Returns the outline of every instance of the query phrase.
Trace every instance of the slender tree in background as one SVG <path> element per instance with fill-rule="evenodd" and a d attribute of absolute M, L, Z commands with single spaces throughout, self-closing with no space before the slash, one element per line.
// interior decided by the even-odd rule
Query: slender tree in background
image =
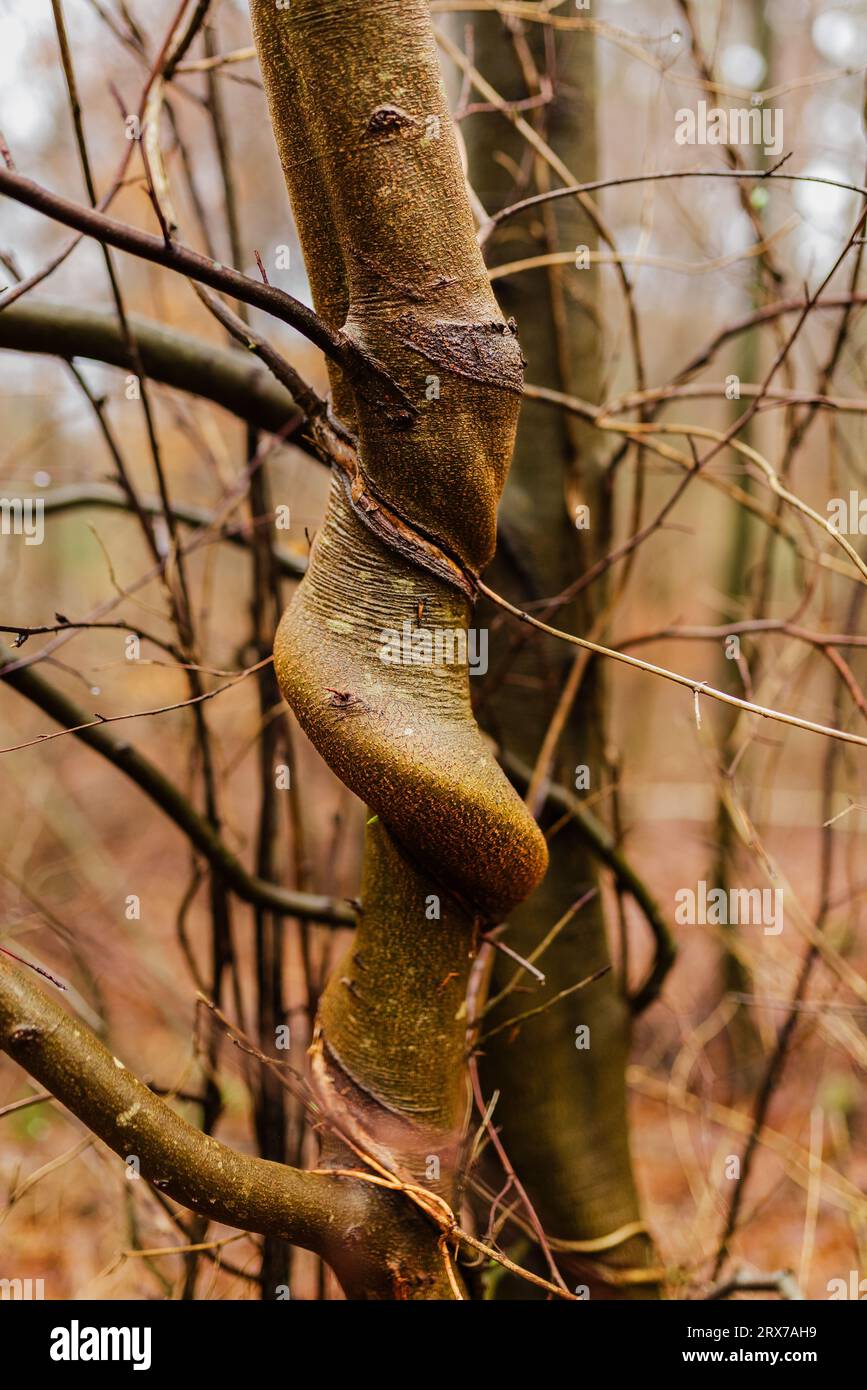
<path fill-rule="evenodd" d="M 495 1034 L 484 1048 L 482 1075 L 487 1093 L 500 1092 L 496 1115 L 507 1155 L 521 1175 L 571 1287 L 585 1283 L 593 1296 L 656 1295 L 659 1276 L 637 1204 L 629 1157 L 624 1076 L 630 1038 L 630 1006 L 623 983 L 612 972 L 589 989 L 551 1006 L 555 996 L 610 962 L 598 869 L 598 845 L 589 846 L 585 824 L 545 797 L 551 781 L 579 801 L 597 793 L 604 773 L 605 723 L 599 668 L 538 633 L 524 640 L 501 628 L 487 682 L 480 689 L 480 719 L 502 748 L 507 770 L 540 768 L 532 783 L 515 778 L 551 832 L 549 872 L 534 896 L 510 918 L 509 944 L 527 958 L 539 947 L 553 923 L 568 919 L 539 962 L 547 980 L 538 997 L 550 1007 L 523 1025 L 519 1035 L 496 1027 L 516 1012 L 513 992 L 488 1015 Z M 514 602 L 538 601 L 565 591 L 574 578 L 606 554 L 611 545 L 610 449 L 589 424 L 532 397 L 522 407 L 515 453 L 501 511 L 501 540 L 491 582 Z M 596 247 L 597 227 L 577 200 L 541 205 L 537 214 L 502 228 L 486 248 L 503 312 L 517 321 L 532 383 L 595 401 L 601 391 L 599 270 L 551 265 L 496 279 L 496 267 L 567 250 Z M 537 26 L 520 27 L 496 16 L 476 16 L 472 52 L 476 66 L 506 102 L 537 101 L 526 117 L 580 183 L 597 178 L 594 39 L 588 32 L 547 35 Z M 521 196 L 550 188 L 556 176 L 540 156 L 533 159 L 525 187 L 515 190 L 513 169 L 527 169 L 527 145 L 520 131 L 485 106 L 463 123 L 471 182 L 489 215 Z M 557 613 L 558 627 L 589 633 L 606 597 L 600 584 Z M 514 962 L 498 953 L 491 987 L 494 1001 L 516 973 Z M 597 894 L 569 918 L 570 906 L 594 888 Z M 501 1283 L 502 1292 L 526 1297 L 508 1278 Z"/>

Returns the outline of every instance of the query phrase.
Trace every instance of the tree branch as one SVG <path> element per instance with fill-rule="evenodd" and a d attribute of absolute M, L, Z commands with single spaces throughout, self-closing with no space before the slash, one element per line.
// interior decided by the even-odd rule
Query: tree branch
<path fill-rule="evenodd" d="M 51 490 L 43 496 L 45 514 L 59 514 L 81 508 L 100 507 L 131 512 L 131 504 L 122 491 L 112 484 L 96 482 L 82 482 Z M 191 503 L 172 502 L 172 514 L 179 523 L 199 529 L 214 527 L 218 521 L 217 514 Z M 275 549 L 274 558 L 280 573 L 289 578 L 300 578 L 307 570 L 307 560 L 285 549 Z M 249 523 L 225 523 L 218 529 L 221 538 L 236 546 L 247 548 L 251 540 L 251 528 Z M 143 511 L 150 515 L 162 515 L 162 504 L 156 496 L 146 496 L 139 499 Z M 270 516 L 262 519 L 270 522 Z"/>
<path fill-rule="evenodd" d="M 342 332 L 331 330 L 313 310 L 277 287 L 258 282 L 175 241 L 168 241 L 59 196 L 41 185 L 9 169 L 0 167 L 0 193 L 107 245 L 178 272 L 286 322 L 311 341 L 342 369 L 356 389 L 373 400 L 394 426 L 407 426 L 418 410 L 379 362 Z"/>
<path fill-rule="evenodd" d="M 293 891 L 251 875 L 223 841 L 212 826 L 162 773 L 127 741 L 115 737 L 103 725 L 78 728 L 88 724 L 92 716 L 48 683 L 32 665 L 9 671 L 3 667 L 14 659 L 7 648 L 0 643 L 0 678 L 65 727 L 75 730 L 75 735 L 122 771 L 164 811 L 241 899 L 284 915 L 344 926 L 353 926 L 356 918 L 349 906 L 333 898 Z"/>
<path fill-rule="evenodd" d="M 276 434 L 302 414 L 287 390 L 253 357 L 203 341 L 139 316 L 128 316 L 146 374 L 152 380 L 214 402 L 256 428 Z M 55 301 L 25 302 L 0 310 L 0 348 L 53 355 L 69 361 L 75 358 L 91 359 L 126 370 L 131 370 L 126 345 L 115 315 L 111 311 L 74 306 Z"/>
<path fill-rule="evenodd" d="M 631 895 L 643 914 L 652 934 L 655 945 L 654 957 L 647 976 L 629 999 L 631 1012 L 636 1015 L 644 1011 L 658 996 L 676 957 L 677 945 L 662 911 L 646 884 L 622 852 L 608 828 L 567 789 L 549 781 L 545 794 L 545 801 L 569 814 L 579 833 L 599 860 L 607 865 L 622 889 Z M 513 782 L 523 794 L 529 786 L 532 770 L 510 751 L 502 749 L 499 754 L 499 760 Z"/>
<path fill-rule="evenodd" d="M 191 1126 L 110 1053 L 80 1019 L 71 1015 L 27 979 L 25 974 L 4 962 L 0 964 L 0 1047 L 37 1079 L 119 1156 L 138 1158 L 142 1177 L 180 1204 L 207 1217 L 247 1231 L 276 1234 L 308 1249 L 321 1251 L 326 1234 L 340 1224 L 351 1198 L 351 1183 L 326 1173 L 308 1173 L 237 1152 Z"/>
<path fill-rule="evenodd" d="M 522 622 L 572 645 L 578 646 L 664 678 L 692 690 L 697 701 L 701 695 L 756 715 L 844 742 L 867 746 L 867 738 L 737 698 L 706 683 L 629 656 L 625 653 L 551 627 L 511 604 L 480 580 L 476 582 L 479 591 L 497 605 Z"/>

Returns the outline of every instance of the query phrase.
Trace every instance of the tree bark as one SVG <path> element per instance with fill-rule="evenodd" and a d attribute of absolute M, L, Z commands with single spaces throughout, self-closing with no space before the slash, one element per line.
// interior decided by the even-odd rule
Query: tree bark
<path fill-rule="evenodd" d="M 410 428 L 384 414 L 329 363 L 337 412 L 358 432 L 360 479 L 355 489 L 336 479 L 305 577 L 281 622 L 275 645 L 276 674 L 302 726 L 332 769 L 370 808 L 358 938 L 322 996 L 312 1066 L 321 1102 L 357 1144 L 404 1179 L 420 1181 L 454 1205 L 459 1195 L 459 1153 L 468 1114 L 463 1003 L 480 927 L 501 918 L 534 887 L 546 868 L 545 840 L 495 761 L 471 714 L 467 665 L 388 664 L 381 651 L 388 631 L 467 629 L 467 594 L 414 565 L 371 532 L 365 507 L 385 502 L 410 530 L 432 540 L 470 576 L 487 563 L 494 549 L 497 503 L 511 456 L 522 383 L 522 361 L 514 331 L 498 310 L 478 247 L 443 87 L 428 9 L 424 1 L 298 0 L 287 10 L 252 0 L 254 32 L 277 140 L 317 310 L 326 323 L 382 364 L 418 411 Z M 393 1259 L 393 1297 L 453 1297 L 431 1227 L 408 1260 Z M 322 1161 L 343 1167 L 348 1153 L 328 1140 Z"/>
<path fill-rule="evenodd" d="M 630 1011 L 617 975 L 611 973 L 512 1031 L 500 1031 L 485 1047 L 482 1075 L 486 1095 L 500 1091 L 496 1117 L 506 1151 L 528 1191 L 570 1286 L 587 1285 L 592 1297 L 656 1297 L 653 1245 L 643 1226 L 632 1173 L 626 1116 L 625 1074 L 630 1038 Z M 610 538 L 610 496 L 602 445 L 592 426 L 530 399 L 522 409 L 513 464 L 501 511 L 502 544 L 491 583 L 516 604 L 557 594 L 608 550 Z M 551 36 L 549 50 L 540 26 L 505 24 L 498 17 L 480 15 L 473 22 L 474 63 L 502 96 L 511 101 L 540 93 L 532 79 L 545 72 L 553 53 L 554 97 L 532 115 L 539 132 L 582 182 L 597 178 L 593 38 L 585 32 Z M 550 267 L 496 281 L 502 309 L 520 324 L 522 345 L 534 382 L 592 400 L 599 395 L 602 365 L 598 271 Z M 503 681 L 496 659 L 482 694 L 482 722 L 506 750 L 532 769 L 574 659 L 557 642 L 541 637 L 526 643 Z M 573 821 L 557 831 L 550 844 L 550 871 L 532 898 L 512 914 L 505 941 L 525 957 L 584 891 L 599 884 L 598 868 L 581 828 Z M 610 961 L 602 899 L 598 896 L 569 923 L 539 961 L 547 982 L 535 997 L 513 994 L 484 1021 L 491 1028 L 587 977 Z M 464 127 L 471 182 L 489 215 L 515 199 L 511 171 L 526 157 L 527 147 L 515 129 L 494 113 L 470 116 Z M 594 227 L 573 199 L 540 206 L 537 214 L 503 226 L 488 247 L 490 265 L 595 243 Z M 553 765 L 554 780 L 571 789 L 579 766 L 589 767 L 591 791 L 599 787 L 605 734 L 601 674 L 595 662 L 586 668 Z M 558 612 L 557 626 L 585 634 L 605 602 L 605 585 L 595 584 L 580 602 Z M 494 963 L 492 991 L 497 992 L 514 974 L 515 966 L 500 954 Z M 498 1284 L 498 1297 L 527 1297 L 528 1290 L 507 1277 Z M 538 160 L 527 193 L 545 191 L 549 170 Z M 589 527 L 575 528 L 576 508 L 589 506 Z M 589 1047 L 578 1049 L 575 1029 L 583 1024 L 589 1029 Z M 562 818 L 562 808 L 553 806 L 542 821 L 549 826 Z"/>

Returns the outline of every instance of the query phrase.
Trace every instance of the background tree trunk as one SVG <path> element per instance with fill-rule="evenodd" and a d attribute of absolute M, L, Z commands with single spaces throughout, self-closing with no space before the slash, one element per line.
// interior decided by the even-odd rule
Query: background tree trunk
<path fill-rule="evenodd" d="M 630 1044 L 630 1013 L 620 980 L 612 973 L 521 1026 L 518 1036 L 505 1029 L 486 1045 L 482 1071 L 486 1093 L 501 1092 L 495 1115 L 508 1156 L 525 1184 L 548 1235 L 576 1250 L 557 1255 L 571 1285 L 588 1284 L 592 1297 L 656 1296 L 656 1282 L 611 1283 L 620 1279 L 653 1280 L 653 1246 L 642 1226 L 629 1155 L 624 1075 Z M 598 431 L 548 404 L 524 400 L 512 468 L 501 509 L 501 542 L 490 583 L 517 604 L 555 596 L 608 550 L 611 535 L 608 460 Z M 510 101 L 545 95 L 545 77 L 553 77 L 553 97 L 527 117 L 582 182 L 597 178 L 594 40 L 589 33 L 546 34 L 540 26 L 505 23 L 495 16 L 473 16 L 474 63 L 502 97 Z M 495 281 L 503 313 L 517 319 L 530 381 L 593 401 L 600 397 L 602 368 L 598 266 L 583 270 L 551 266 Z M 568 649 L 536 632 L 502 673 L 515 630 L 498 626 L 489 675 L 481 691 L 480 720 L 504 749 L 532 769 L 574 662 Z M 512 200 L 549 187 L 550 172 L 540 159 L 528 167 L 526 141 L 500 116 L 489 112 L 470 116 L 463 125 L 471 182 L 489 215 Z M 530 954 L 550 928 L 585 891 L 600 886 L 597 862 L 574 820 L 553 832 L 548 875 L 530 900 L 512 914 L 506 941 L 524 957 Z M 563 929 L 539 962 L 548 983 L 531 999 L 513 994 L 489 1016 L 492 1028 L 527 1006 L 550 998 L 610 962 L 603 903 L 598 895 Z M 595 244 L 594 227 L 576 199 L 551 202 L 503 226 L 487 246 L 490 266 Z M 605 773 L 605 726 L 601 672 L 595 663 L 586 668 L 551 771 L 555 781 L 572 790 L 579 766 L 589 767 L 591 793 L 598 791 Z M 598 580 L 579 601 L 559 610 L 555 623 L 566 630 L 587 635 L 606 598 L 607 586 Z M 498 954 L 491 987 L 494 994 L 514 975 L 514 963 Z M 501 1296 L 528 1296 L 508 1277 L 497 1284 Z M 575 527 L 576 507 L 590 507 L 590 528 Z M 530 178 L 527 189 L 516 189 L 512 171 L 522 167 Z M 589 1048 L 577 1049 L 576 1027 L 589 1028 Z M 550 828 L 563 814 L 553 808 L 542 819 Z M 581 1246 L 595 1253 L 582 1259 Z"/>

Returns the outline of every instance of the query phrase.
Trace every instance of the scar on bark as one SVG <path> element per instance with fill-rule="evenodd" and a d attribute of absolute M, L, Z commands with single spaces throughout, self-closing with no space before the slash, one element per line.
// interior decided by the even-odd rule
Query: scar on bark
<path fill-rule="evenodd" d="M 381 141 L 404 137 L 413 129 L 420 125 L 419 120 L 401 108 L 391 104 L 385 103 L 374 109 L 369 118 L 364 136 Z"/>

